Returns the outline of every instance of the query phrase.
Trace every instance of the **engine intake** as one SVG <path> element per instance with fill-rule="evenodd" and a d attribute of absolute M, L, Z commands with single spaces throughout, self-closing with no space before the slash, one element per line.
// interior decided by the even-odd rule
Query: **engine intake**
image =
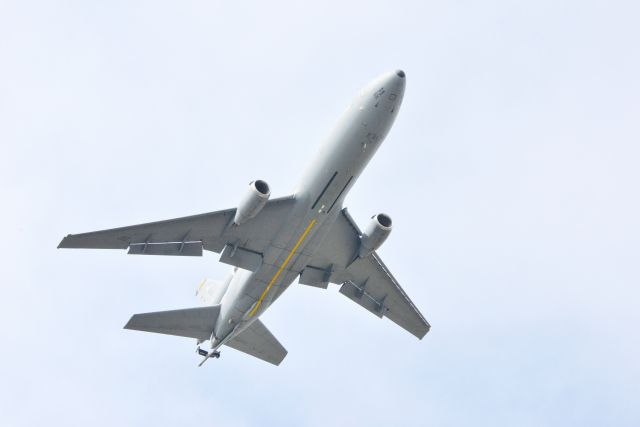
<path fill-rule="evenodd" d="M 391 217 L 383 213 L 381 213 L 373 216 L 371 221 L 368 225 L 362 237 L 358 255 L 360 258 L 364 258 L 380 247 L 388 237 L 392 229 L 392 222 Z"/>
<path fill-rule="evenodd" d="M 249 185 L 249 189 L 241 201 L 236 211 L 234 222 L 237 225 L 241 225 L 258 214 L 266 204 L 271 194 L 269 186 L 265 181 L 261 180 L 251 181 Z"/>

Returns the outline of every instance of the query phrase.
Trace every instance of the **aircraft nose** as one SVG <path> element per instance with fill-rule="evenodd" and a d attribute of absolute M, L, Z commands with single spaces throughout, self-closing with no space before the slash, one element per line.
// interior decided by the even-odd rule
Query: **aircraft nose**
<path fill-rule="evenodd" d="M 381 102 L 390 105 L 389 109 L 396 109 L 402 102 L 406 84 L 406 75 L 404 71 L 400 69 L 393 69 L 387 71 L 371 82 L 361 92 L 357 101 L 360 106 L 370 101 L 372 106 L 378 107 Z"/>
<path fill-rule="evenodd" d="M 387 73 L 387 80 L 386 84 L 388 88 L 398 94 L 402 94 L 406 85 L 406 75 L 404 71 L 400 69 Z"/>

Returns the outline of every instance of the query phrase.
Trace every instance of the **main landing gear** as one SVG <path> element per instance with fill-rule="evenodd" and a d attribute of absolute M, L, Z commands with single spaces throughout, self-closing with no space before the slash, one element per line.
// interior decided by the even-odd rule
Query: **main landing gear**
<path fill-rule="evenodd" d="M 216 359 L 220 357 L 220 353 L 221 352 L 212 350 L 211 352 L 208 352 L 198 346 L 196 350 L 196 353 L 205 358 L 200 362 L 201 363 L 197 366 L 201 366 L 210 358 L 216 358 Z"/>
<path fill-rule="evenodd" d="M 220 356 L 220 352 L 218 351 L 214 351 L 210 352 L 210 353 L 203 349 L 198 346 L 196 351 L 200 356 L 209 357 L 219 358 Z"/>

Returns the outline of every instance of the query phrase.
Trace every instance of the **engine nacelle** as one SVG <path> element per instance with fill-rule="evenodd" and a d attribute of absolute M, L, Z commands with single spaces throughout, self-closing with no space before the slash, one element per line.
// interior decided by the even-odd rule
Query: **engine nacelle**
<path fill-rule="evenodd" d="M 359 250 L 359 257 L 364 258 L 380 247 L 388 237 L 392 229 L 392 221 L 390 217 L 383 213 L 381 213 L 373 216 L 371 221 L 368 225 L 361 239 L 361 242 Z"/>
<path fill-rule="evenodd" d="M 269 186 L 265 181 L 261 180 L 251 181 L 249 189 L 241 201 L 236 211 L 234 219 L 234 224 L 239 225 L 244 223 L 258 214 L 266 204 L 271 194 Z"/>

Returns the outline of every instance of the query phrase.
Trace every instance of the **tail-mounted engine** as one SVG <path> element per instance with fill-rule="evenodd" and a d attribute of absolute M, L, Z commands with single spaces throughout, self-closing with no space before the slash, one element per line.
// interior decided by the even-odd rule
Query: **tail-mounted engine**
<path fill-rule="evenodd" d="M 261 180 L 251 181 L 248 190 L 238 206 L 234 219 L 234 223 L 237 225 L 243 224 L 250 219 L 256 216 L 266 204 L 271 194 L 269 186 L 265 181 Z"/>
<path fill-rule="evenodd" d="M 381 213 L 373 216 L 371 221 L 368 225 L 361 239 L 361 243 L 358 256 L 363 259 L 381 246 L 389 235 L 392 229 L 392 221 L 390 217 L 383 213 Z"/>

